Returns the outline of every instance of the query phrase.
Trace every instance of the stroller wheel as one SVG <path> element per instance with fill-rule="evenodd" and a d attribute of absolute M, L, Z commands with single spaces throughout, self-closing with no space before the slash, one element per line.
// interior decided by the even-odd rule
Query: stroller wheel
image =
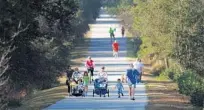
<path fill-rule="evenodd" d="M 108 98 L 109 96 L 109 88 L 107 92 L 108 94 Z"/>
<path fill-rule="evenodd" d="M 96 90 L 93 90 L 93 98 L 94 96 L 94 91 Z"/>

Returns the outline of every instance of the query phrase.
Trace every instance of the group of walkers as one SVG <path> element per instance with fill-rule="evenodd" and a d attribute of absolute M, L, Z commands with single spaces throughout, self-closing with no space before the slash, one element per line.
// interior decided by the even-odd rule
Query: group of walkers
<path fill-rule="evenodd" d="M 85 96 L 87 96 L 89 82 L 91 84 L 94 80 L 93 78 L 94 74 L 94 70 L 95 66 L 94 62 L 91 58 L 90 55 L 87 60 L 85 62 L 85 67 L 87 70 L 83 72 L 83 74 L 81 73 L 77 67 L 73 70 L 70 65 L 67 70 L 66 72 L 67 76 L 67 80 L 66 83 L 68 87 L 68 93 L 70 96 L 71 92 L 71 88 L 73 84 L 72 83 L 78 84 L 79 87 L 83 88 L 83 89 L 85 92 Z M 135 100 L 134 96 L 135 92 L 136 84 L 140 82 L 141 82 L 141 77 L 143 72 L 143 68 L 144 66 L 140 59 L 137 59 L 136 61 L 130 64 L 130 68 L 128 70 L 127 68 L 126 74 L 121 77 L 121 78 L 117 79 L 117 82 L 115 86 L 115 90 L 116 88 L 118 92 L 118 98 L 121 98 L 119 97 L 124 96 L 123 92 L 124 88 L 122 83 L 126 82 L 128 84 L 129 88 L 129 96 L 131 100 Z M 118 57 L 119 45 L 119 43 L 115 40 L 115 36 L 114 32 L 117 30 L 115 29 L 110 28 L 109 32 L 110 34 L 111 40 L 113 37 L 115 41 L 112 44 L 113 53 L 113 57 Z M 97 77 L 98 80 L 101 80 L 105 82 L 106 83 L 108 83 L 108 75 L 106 71 L 105 72 L 105 67 L 102 67 L 100 72 L 98 72 Z M 123 26 L 122 26 L 121 30 L 122 34 L 122 36 L 124 36 L 125 30 Z M 106 87 L 107 89 L 107 86 Z"/>
<path fill-rule="evenodd" d="M 85 92 L 85 96 L 87 96 L 88 88 L 89 83 L 92 83 L 93 82 L 94 70 L 95 65 L 93 59 L 92 61 L 91 57 L 88 57 L 87 61 L 85 62 L 85 66 L 87 69 L 87 71 L 84 71 L 83 74 L 81 73 L 77 67 L 73 70 L 70 65 L 67 70 L 66 72 L 67 76 L 67 80 L 66 83 L 68 87 L 68 93 L 70 96 L 71 92 L 71 88 L 72 82 L 73 82 L 81 86 L 83 85 Z M 125 77 L 126 78 L 122 77 L 118 79 L 117 80 L 117 84 L 116 82 L 115 88 L 117 89 L 118 93 L 118 98 L 125 95 L 123 93 L 124 88 L 122 82 L 123 84 L 123 79 L 125 79 L 125 83 L 126 81 L 129 87 L 129 96 L 131 100 L 135 100 L 134 96 L 135 92 L 136 84 L 140 82 L 141 82 L 141 78 L 143 70 L 144 65 L 143 64 L 141 61 L 141 59 L 137 59 L 137 61 L 130 64 L 130 68 L 128 69 L 127 69 Z M 105 67 L 103 67 L 102 66 L 101 71 L 99 71 L 97 75 L 97 79 L 103 79 L 103 81 L 108 82 L 108 75 L 106 71 L 105 72 Z"/>
<path fill-rule="evenodd" d="M 68 95 L 72 94 L 71 93 L 71 86 L 73 83 L 74 82 L 75 84 L 79 84 L 80 87 L 83 84 L 85 91 L 85 95 L 87 95 L 88 88 L 88 84 L 92 82 L 93 81 L 94 69 L 95 64 L 94 63 L 92 59 L 90 58 L 92 57 L 88 57 L 88 59 L 85 63 L 85 67 L 87 68 L 87 71 L 83 71 L 85 72 L 82 74 L 77 67 L 73 70 L 70 65 L 69 67 L 68 65 L 68 69 L 66 71 L 67 77 L 66 84 L 68 87 Z"/>

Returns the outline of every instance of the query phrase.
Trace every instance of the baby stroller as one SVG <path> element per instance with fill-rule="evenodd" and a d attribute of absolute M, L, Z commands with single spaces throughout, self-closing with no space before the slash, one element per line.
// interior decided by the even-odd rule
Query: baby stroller
<path fill-rule="evenodd" d="M 94 83 L 93 96 L 94 98 L 94 94 L 100 95 L 101 98 L 101 95 L 104 95 L 105 98 L 105 94 L 108 94 L 108 98 L 109 96 L 109 89 L 107 89 L 108 84 L 107 83 L 105 80 L 97 79 L 95 79 Z"/>
<path fill-rule="evenodd" d="M 84 90 L 85 92 L 84 87 L 82 83 L 77 83 L 79 84 L 75 83 L 75 81 L 74 81 L 70 83 L 71 89 L 71 95 L 74 96 L 81 96 L 85 97 L 85 93 Z"/>

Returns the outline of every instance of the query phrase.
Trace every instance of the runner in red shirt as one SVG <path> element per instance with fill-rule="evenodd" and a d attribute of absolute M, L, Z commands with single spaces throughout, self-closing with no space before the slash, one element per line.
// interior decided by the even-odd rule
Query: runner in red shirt
<path fill-rule="evenodd" d="M 94 62 L 89 55 L 87 62 L 86 60 L 85 66 L 87 69 L 88 73 L 91 73 L 89 74 L 90 78 L 90 84 L 91 82 L 92 80 L 93 82 L 93 77 L 94 73 L 93 75 L 94 70 L 94 66 L 95 66 Z"/>
<path fill-rule="evenodd" d="M 118 55 L 119 45 L 117 41 L 115 39 L 115 41 L 112 45 L 113 51 L 113 55 L 114 57 L 118 57 Z"/>

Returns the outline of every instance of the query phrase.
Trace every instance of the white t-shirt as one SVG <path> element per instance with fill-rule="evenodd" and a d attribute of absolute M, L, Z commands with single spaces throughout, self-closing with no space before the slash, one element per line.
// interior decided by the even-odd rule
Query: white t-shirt
<path fill-rule="evenodd" d="M 143 63 L 137 61 L 133 63 L 135 69 L 140 73 L 142 72 L 142 68 L 144 67 Z"/>
<path fill-rule="evenodd" d="M 98 78 L 103 78 L 107 79 L 107 72 L 102 72 L 102 71 L 98 73 Z"/>

